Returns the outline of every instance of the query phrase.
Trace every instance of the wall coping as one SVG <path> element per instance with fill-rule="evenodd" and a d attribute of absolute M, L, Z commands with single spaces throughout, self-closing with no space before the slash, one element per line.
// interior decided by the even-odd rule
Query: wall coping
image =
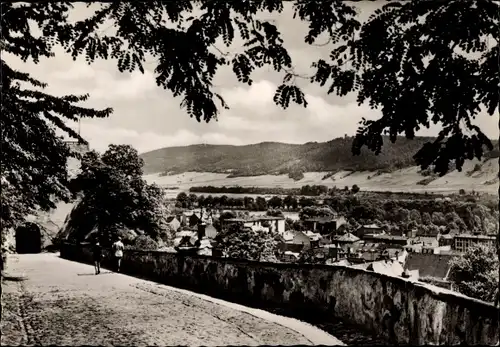
<path fill-rule="evenodd" d="M 496 307 L 494 304 L 470 297 L 454 291 L 436 286 L 427 283 L 419 282 L 410 279 L 378 273 L 360 268 L 356 268 L 345 265 L 301 264 L 295 263 L 285 263 L 263 262 L 245 259 L 225 258 L 194 254 L 185 255 L 178 253 L 164 251 L 140 250 L 126 249 L 123 253 L 136 253 L 156 255 L 168 254 L 180 258 L 186 258 L 206 260 L 238 265 L 244 265 L 254 267 L 269 267 L 285 269 L 320 270 L 325 270 L 334 272 L 337 270 L 348 272 L 355 276 L 367 274 L 376 278 L 384 279 L 389 281 L 396 282 L 409 290 L 413 289 L 423 291 L 439 301 L 452 302 L 464 307 L 476 310 L 478 309 L 489 317 L 491 314 L 500 315 L 500 307 Z M 82 245 L 66 242 L 63 244 L 77 247 L 86 245 Z"/>

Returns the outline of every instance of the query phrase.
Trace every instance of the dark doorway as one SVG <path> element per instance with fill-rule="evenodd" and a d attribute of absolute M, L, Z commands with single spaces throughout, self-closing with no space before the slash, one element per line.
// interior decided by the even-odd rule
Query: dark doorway
<path fill-rule="evenodd" d="M 39 226 L 33 223 L 26 223 L 16 229 L 16 251 L 18 254 L 37 253 L 41 253 L 41 232 Z"/>

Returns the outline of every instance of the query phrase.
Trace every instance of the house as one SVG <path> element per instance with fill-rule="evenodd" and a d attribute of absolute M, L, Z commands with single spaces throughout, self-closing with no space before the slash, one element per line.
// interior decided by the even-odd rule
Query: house
<path fill-rule="evenodd" d="M 269 231 L 275 233 L 284 234 L 285 232 L 285 218 L 283 217 L 267 216 L 253 216 L 255 217 L 249 219 L 248 222 L 250 222 L 255 226 L 260 226 L 264 227 L 269 228 Z"/>
<path fill-rule="evenodd" d="M 413 238 L 417 237 L 418 231 L 415 227 L 414 229 L 408 230 L 406 234 L 406 235 L 409 239 L 413 239 Z"/>
<path fill-rule="evenodd" d="M 323 235 L 330 234 L 338 230 L 341 225 L 345 225 L 347 223 L 345 218 L 341 216 L 329 216 L 325 217 L 317 217 L 305 219 L 303 223 L 305 227 L 312 230 L 313 232 L 317 232 Z"/>
<path fill-rule="evenodd" d="M 181 225 L 181 223 L 177 218 L 176 216 L 170 216 L 166 218 L 166 222 L 174 231 L 178 231 Z"/>
<path fill-rule="evenodd" d="M 439 246 L 454 246 L 454 235 L 446 234 L 440 236 L 438 242 Z"/>
<path fill-rule="evenodd" d="M 347 233 L 343 235 L 336 235 L 332 237 L 332 241 L 333 243 L 337 243 L 343 245 L 352 246 L 356 244 L 360 244 L 361 239 L 351 233 Z"/>
<path fill-rule="evenodd" d="M 368 225 L 363 225 L 358 228 L 355 233 L 357 237 L 358 237 L 363 239 L 366 234 L 378 235 L 379 234 L 384 234 L 385 232 L 383 228 L 375 224 L 372 224 Z"/>
<path fill-rule="evenodd" d="M 403 247 L 393 246 L 389 247 L 387 247 L 383 249 L 380 255 L 380 258 L 385 259 L 399 259 L 402 255 L 406 253 Z"/>
<path fill-rule="evenodd" d="M 307 249 L 311 248 L 311 238 L 303 232 L 302 231 L 298 231 L 294 233 L 294 236 L 291 242 L 291 243 L 296 244 L 303 245 L 304 250 L 305 249 Z"/>
<path fill-rule="evenodd" d="M 210 239 L 214 239 L 217 235 L 217 231 L 213 224 L 206 224 L 205 231 L 205 235 Z"/>
<path fill-rule="evenodd" d="M 410 271 L 419 270 L 419 279 L 421 280 L 427 278 L 434 279 L 440 281 L 447 281 L 451 267 L 450 260 L 455 256 L 451 255 L 435 254 L 414 253 L 410 253 L 407 258 L 404 268 Z"/>
<path fill-rule="evenodd" d="M 296 253 L 300 254 L 303 250 L 304 249 L 304 245 L 302 244 L 297 244 L 290 242 L 283 242 L 278 245 L 279 250 L 284 253 L 285 252 L 289 252 Z"/>
<path fill-rule="evenodd" d="M 188 218 L 187 226 L 193 227 L 197 225 L 201 222 L 201 216 L 196 213 L 192 213 Z"/>
<path fill-rule="evenodd" d="M 405 269 L 398 261 L 392 260 L 380 260 L 382 261 L 377 261 L 369 263 L 363 264 L 357 264 L 352 267 L 359 268 L 363 268 L 369 271 L 372 271 L 377 273 L 384 274 L 391 276 L 400 277 L 403 275 Z"/>
<path fill-rule="evenodd" d="M 430 237 L 437 238 L 438 235 L 440 230 L 439 229 L 429 228 L 429 230 L 418 229 L 418 230 L 416 234 L 417 237 Z"/>
<path fill-rule="evenodd" d="M 384 249 L 384 245 L 377 243 L 373 243 L 369 242 L 364 244 L 358 249 L 359 257 L 363 259 L 365 261 L 370 262 L 378 260 L 381 256 L 382 253 Z"/>
<path fill-rule="evenodd" d="M 365 234 L 363 238 L 366 242 L 370 242 L 383 243 L 389 245 L 399 245 L 404 246 L 408 244 L 408 238 L 405 236 L 392 235 L 382 234 Z"/>
<path fill-rule="evenodd" d="M 460 252 L 466 252 L 470 248 L 476 246 L 480 244 L 485 245 L 492 247 L 494 246 L 497 238 L 493 236 L 477 235 L 460 234 L 455 236 L 454 241 L 454 249 Z"/>
<path fill-rule="evenodd" d="M 299 252 L 285 251 L 281 256 L 281 261 L 286 262 L 295 262 L 300 258 L 300 254 Z"/>
<path fill-rule="evenodd" d="M 338 244 L 332 244 L 322 247 L 327 253 L 327 257 L 328 259 L 332 259 L 336 262 L 347 258 L 349 254 L 348 253 L 347 251 L 342 248 L 343 247 Z"/>
<path fill-rule="evenodd" d="M 410 244 L 403 247 L 408 253 L 420 253 L 422 252 L 423 244 L 421 243 L 417 243 L 419 244 Z"/>
<path fill-rule="evenodd" d="M 177 218 L 180 222 L 182 226 L 187 226 L 191 227 L 196 226 L 200 221 L 201 223 L 201 214 L 202 213 L 191 210 L 189 211 L 185 211 L 178 215 Z"/>
<path fill-rule="evenodd" d="M 257 216 L 249 218 L 232 218 L 226 219 L 222 221 L 222 228 L 227 228 L 231 225 L 237 223 L 241 223 L 244 227 L 248 227 L 250 228 L 254 227 L 261 228 L 266 228 L 270 232 L 282 234 L 286 233 L 285 232 L 285 221 L 284 217 L 264 216 Z"/>
<path fill-rule="evenodd" d="M 284 242 L 290 242 L 292 241 L 294 237 L 294 233 L 293 233 L 289 231 L 285 232 L 285 233 L 281 235 L 281 239 L 282 238 Z"/>
<path fill-rule="evenodd" d="M 425 247 L 438 247 L 439 245 L 438 239 L 436 237 L 422 236 L 418 236 L 412 239 L 409 239 L 409 243 L 412 244 L 421 244 Z"/>
<path fill-rule="evenodd" d="M 239 224 L 245 227 L 250 227 L 252 224 L 247 223 L 247 220 L 242 218 L 227 218 L 229 219 L 225 219 L 221 220 L 221 228 L 224 230 L 228 229 L 231 226 L 237 224 Z"/>
<path fill-rule="evenodd" d="M 422 248 L 421 253 L 441 254 L 448 254 L 452 252 L 451 246 L 447 245 L 449 246 L 445 246 L 431 247 L 425 246 Z"/>

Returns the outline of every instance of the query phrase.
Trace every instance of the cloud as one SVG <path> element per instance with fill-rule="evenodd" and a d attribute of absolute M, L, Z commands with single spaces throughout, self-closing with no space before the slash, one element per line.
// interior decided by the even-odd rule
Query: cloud
<path fill-rule="evenodd" d="M 240 85 L 229 67 L 223 68 L 214 79 L 215 88 L 225 99 L 232 109 L 221 111 L 217 121 L 199 123 L 188 117 L 186 110 L 179 107 L 181 99 L 172 97 L 171 93 L 156 86 L 154 74 L 150 69 L 144 73 L 119 73 L 115 61 L 97 61 L 89 66 L 82 57 L 75 61 L 62 49 L 56 48 L 54 58 L 42 58 L 39 64 L 25 63 L 19 59 L 8 55 L 2 57 L 15 69 L 28 73 L 49 84 L 48 91 L 57 95 L 70 94 L 91 94 L 85 106 L 96 108 L 113 107 L 114 113 L 108 119 L 82 120 L 81 135 L 88 140 L 93 148 L 104 150 L 111 143 L 128 143 L 142 151 L 168 146 L 175 146 L 199 143 L 230 144 L 246 144 L 267 141 L 277 141 L 293 143 L 303 143 L 313 141 L 327 141 L 345 134 L 354 135 L 362 117 L 372 119 L 380 117 L 380 112 L 365 105 L 358 106 L 354 96 L 339 97 L 326 94 L 326 88 L 309 84 L 307 79 L 296 79 L 304 91 L 309 104 L 307 108 L 292 104 L 285 110 L 274 104 L 273 97 L 276 89 L 284 75 L 268 67 L 259 69 L 252 75 L 254 82 L 252 86 Z M 298 74 L 307 75 L 312 74 L 311 62 L 321 58 L 328 59 L 330 46 L 311 48 L 303 39 L 308 30 L 307 24 L 293 20 L 291 6 L 287 6 L 281 14 L 273 18 L 280 29 Z M 498 138 L 498 118 L 482 114 L 474 121 L 492 138 Z M 440 126 L 419 130 L 418 135 L 437 135 Z M 87 12 L 76 13 L 83 18 Z M 370 11 L 361 13 L 366 16 Z M 153 68 L 154 64 L 145 67 Z"/>
<path fill-rule="evenodd" d="M 141 98 L 146 97 L 157 88 L 153 74 L 146 69 L 143 75 L 140 71 L 135 71 L 129 74 L 124 74 L 125 78 L 117 78 L 107 70 L 103 69 L 98 69 L 82 62 L 76 62 L 67 70 L 57 71 L 52 76 L 49 87 L 52 92 L 59 94 L 66 94 L 68 93 L 81 94 L 89 93 L 92 99 L 114 100 L 118 99 L 137 98 Z"/>
<path fill-rule="evenodd" d="M 154 131 L 141 132 L 129 129 L 117 127 L 106 127 L 101 125 L 98 120 L 92 120 L 81 122 L 81 135 L 88 141 L 91 148 L 101 152 L 106 150 L 110 144 L 127 144 L 132 146 L 137 149 L 140 153 L 164 147 L 181 146 L 204 143 L 217 144 L 241 144 L 238 138 L 232 138 L 222 133 L 207 133 L 199 135 L 185 129 L 181 129 L 170 135 L 164 135 L 153 132 Z M 71 126 L 76 129 L 79 125 L 71 124 Z"/>
<path fill-rule="evenodd" d="M 230 108 L 245 108 L 258 110 L 257 115 L 268 114 L 273 111 L 271 107 L 274 106 L 273 98 L 276 90 L 276 85 L 270 81 L 264 80 L 260 80 L 260 81 L 253 83 L 250 87 L 238 86 L 234 88 L 225 88 L 222 95 Z"/>

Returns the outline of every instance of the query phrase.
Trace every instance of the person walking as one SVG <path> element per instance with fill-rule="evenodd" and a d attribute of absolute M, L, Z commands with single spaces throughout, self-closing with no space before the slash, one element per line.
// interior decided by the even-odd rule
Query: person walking
<path fill-rule="evenodd" d="M 102 248 L 99 241 L 96 241 L 93 248 L 93 257 L 95 269 L 95 275 L 100 274 L 100 266 L 102 258 Z"/>
<path fill-rule="evenodd" d="M 114 253 L 116 269 L 117 272 L 120 272 L 121 262 L 121 260 L 123 256 L 124 245 L 121 241 L 121 237 L 118 237 L 116 242 L 112 245 L 112 248 Z"/>

